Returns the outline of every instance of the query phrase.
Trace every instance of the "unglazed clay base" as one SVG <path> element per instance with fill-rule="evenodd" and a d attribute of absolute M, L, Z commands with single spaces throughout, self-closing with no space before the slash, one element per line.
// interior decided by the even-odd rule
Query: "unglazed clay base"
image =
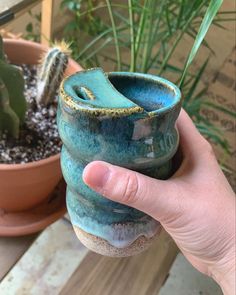
<path fill-rule="evenodd" d="M 89 249 L 99 254 L 112 257 L 123 257 L 132 256 L 140 253 L 148 248 L 156 237 L 158 236 L 161 230 L 161 226 L 158 231 L 153 237 L 149 238 L 145 237 L 146 236 L 141 236 L 135 240 L 132 244 L 127 247 L 123 248 L 117 248 L 111 245 L 105 240 L 101 238 L 88 233 L 76 226 L 73 226 L 74 229 L 77 236 L 82 243 Z"/>

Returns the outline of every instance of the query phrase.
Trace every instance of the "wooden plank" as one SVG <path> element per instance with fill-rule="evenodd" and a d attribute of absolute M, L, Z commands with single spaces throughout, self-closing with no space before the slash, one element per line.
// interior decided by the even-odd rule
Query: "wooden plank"
<path fill-rule="evenodd" d="M 88 251 L 77 239 L 69 222 L 62 219 L 45 229 L 24 255 L 3 280 L 0 285 L 0 294 L 9 295 L 15 294 L 19 295 L 26 294 L 42 295 L 43 294 L 58 295 L 60 291 L 88 252 Z"/>
<path fill-rule="evenodd" d="M 40 0 L 1 0 L 0 5 L 0 14 L 5 11 L 8 10 L 10 10 L 15 13 L 20 11 L 21 10 L 26 8 L 34 2 L 38 2 Z"/>
<path fill-rule="evenodd" d="M 30 246 L 35 239 L 37 235 L 38 234 L 34 234 L 28 236 L 7 238 L 3 237 L 0 238 L 0 282 L 2 279 L 12 267 L 19 259 L 25 252 Z"/>
<path fill-rule="evenodd" d="M 52 19 L 53 21 L 53 12 L 54 0 L 43 0 L 42 3 L 42 11 L 41 30 L 41 43 L 45 45 L 49 45 L 52 36 L 53 24 Z"/>
<path fill-rule="evenodd" d="M 82 262 L 61 292 L 60 295 L 112 295 L 119 295 L 124 294 L 135 295 L 139 294 L 146 295 L 157 294 L 168 274 L 170 268 L 178 252 L 177 247 L 175 244 L 166 232 L 162 231 L 161 235 L 154 243 L 149 250 L 133 257 L 125 258 L 114 258 L 104 257 L 94 253 L 90 252 Z"/>
<path fill-rule="evenodd" d="M 15 19 L 19 17 L 23 14 L 27 12 L 36 5 L 38 2 L 43 0 L 5 0 L 0 2 L 0 26 L 5 26 L 6 24 L 9 25 L 9 23 L 13 22 Z"/>

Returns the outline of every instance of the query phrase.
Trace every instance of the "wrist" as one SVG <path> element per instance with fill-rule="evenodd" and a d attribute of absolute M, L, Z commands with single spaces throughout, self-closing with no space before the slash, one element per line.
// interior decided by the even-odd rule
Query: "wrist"
<path fill-rule="evenodd" d="M 235 294 L 235 270 L 226 277 L 224 279 L 221 283 L 220 285 L 224 294 L 225 295 L 231 295 Z"/>
<path fill-rule="evenodd" d="M 218 283 L 222 290 L 224 294 L 225 295 L 231 295 L 235 294 L 236 289 L 235 280 L 235 257 L 230 266 L 222 267 L 214 269 L 211 273 L 211 277 Z"/>

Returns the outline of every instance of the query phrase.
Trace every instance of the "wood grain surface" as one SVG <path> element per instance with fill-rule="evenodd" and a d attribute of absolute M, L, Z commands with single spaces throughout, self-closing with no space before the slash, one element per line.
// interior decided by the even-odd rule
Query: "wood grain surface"
<path fill-rule="evenodd" d="M 54 4 L 54 0 L 43 0 L 42 3 L 42 12 L 41 31 L 41 43 L 48 46 L 50 43 L 52 37 L 53 27 L 53 18 Z"/>
<path fill-rule="evenodd" d="M 40 295 L 44 294 L 57 295 L 67 282 L 87 253 L 89 252 L 77 239 L 69 222 L 61 219 L 43 231 L 14 267 L 8 273 L 2 281 L 0 285 L 0 294 L 9 295 Z"/>
<path fill-rule="evenodd" d="M 2 280 L 7 273 L 16 263 L 20 258 L 28 249 L 37 236 L 37 234 L 32 235 L 19 237 L 1 237 L 0 240 L 0 281 Z"/>
<path fill-rule="evenodd" d="M 157 294 L 162 285 L 177 254 L 177 248 L 175 244 L 166 232 L 164 230 L 148 250 L 136 256 L 125 258 L 112 258 L 106 257 L 90 252 L 84 259 L 59 295 L 116 295 L 127 294 L 131 295 L 144 294 L 146 295 Z"/>

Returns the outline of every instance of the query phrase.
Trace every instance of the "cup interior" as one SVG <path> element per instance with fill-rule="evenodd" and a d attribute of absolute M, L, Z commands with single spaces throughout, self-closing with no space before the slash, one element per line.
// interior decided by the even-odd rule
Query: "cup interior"
<path fill-rule="evenodd" d="M 158 111 L 172 107 L 177 104 L 180 100 L 181 96 L 180 91 L 177 86 L 167 80 L 156 76 L 146 74 L 117 72 L 115 73 L 109 73 L 108 78 L 115 88 L 123 95 L 133 102 L 141 107 L 148 112 Z"/>

